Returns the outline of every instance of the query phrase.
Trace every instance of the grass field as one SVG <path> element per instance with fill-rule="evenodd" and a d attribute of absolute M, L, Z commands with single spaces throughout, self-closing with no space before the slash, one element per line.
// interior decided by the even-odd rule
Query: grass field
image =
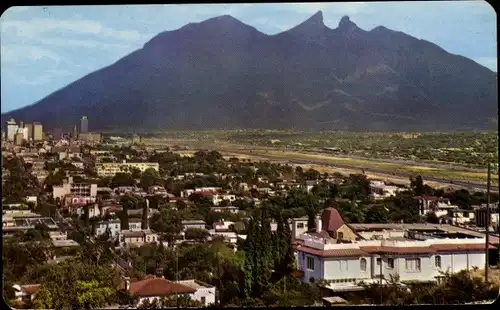
<path fill-rule="evenodd" d="M 358 159 L 339 157 L 288 152 L 268 151 L 264 152 L 254 151 L 254 155 L 260 155 L 272 158 L 294 160 L 308 160 L 321 162 L 327 164 L 337 164 L 369 169 L 377 169 L 381 170 L 419 175 L 430 177 L 473 182 L 482 183 L 486 183 L 487 179 L 487 172 L 475 172 L 454 170 L 450 170 L 443 168 L 435 168 L 424 166 L 408 166 L 397 164 Z M 492 175 L 492 184 L 498 185 L 498 175 Z"/>

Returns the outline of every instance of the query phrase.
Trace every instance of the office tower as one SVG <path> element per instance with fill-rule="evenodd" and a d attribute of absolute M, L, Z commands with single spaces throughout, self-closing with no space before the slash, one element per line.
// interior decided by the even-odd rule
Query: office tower
<path fill-rule="evenodd" d="M 28 140 L 28 128 L 24 127 L 19 127 L 17 131 L 17 133 L 21 133 L 23 135 L 23 139 L 26 140 Z"/>
<path fill-rule="evenodd" d="M 72 137 L 73 139 L 77 139 L 78 137 L 78 132 L 76 124 L 73 129 Z"/>
<path fill-rule="evenodd" d="M 22 145 L 22 143 L 24 139 L 23 133 L 21 132 L 19 132 L 15 134 L 14 139 L 14 143 L 17 145 Z"/>
<path fill-rule="evenodd" d="M 33 125 L 33 140 L 36 141 L 42 141 L 43 139 L 43 127 L 41 123 L 39 122 L 34 122 Z"/>
<path fill-rule="evenodd" d="M 82 116 L 81 120 L 80 133 L 87 133 L 88 131 L 88 120 L 86 116 Z"/>
<path fill-rule="evenodd" d="M 18 126 L 14 119 L 9 119 L 11 120 L 7 121 L 7 140 L 10 141 L 14 141 L 14 137 L 17 132 Z"/>
<path fill-rule="evenodd" d="M 27 129 L 28 135 L 26 139 L 28 140 L 32 140 L 33 138 L 33 124 L 25 124 L 25 128 Z"/>
<path fill-rule="evenodd" d="M 24 128 L 25 126 L 24 122 L 22 121 L 20 121 L 19 128 Z"/>

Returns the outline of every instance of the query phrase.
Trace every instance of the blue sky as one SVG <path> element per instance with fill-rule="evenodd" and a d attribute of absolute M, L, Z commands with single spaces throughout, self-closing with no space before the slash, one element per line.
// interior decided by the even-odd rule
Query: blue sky
<path fill-rule="evenodd" d="M 159 32 L 177 29 L 189 22 L 197 22 L 216 16 L 228 14 L 268 34 L 275 34 L 297 25 L 319 10 L 323 11 L 324 21 L 327 26 L 336 28 L 341 17 L 346 15 L 361 28 L 369 30 L 379 25 L 436 43 L 451 53 L 463 55 L 495 71 L 497 65 L 496 28 L 496 12 L 486 1 L 436 1 L 432 2 L 315 3 L 265 4 L 217 4 L 89 6 L 13 7 L 3 13 L 0 20 L 1 34 L 1 91 L 2 113 L 34 103 L 51 93 L 95 70 L 113 63 L 122 57 L 139 48 Z"/>

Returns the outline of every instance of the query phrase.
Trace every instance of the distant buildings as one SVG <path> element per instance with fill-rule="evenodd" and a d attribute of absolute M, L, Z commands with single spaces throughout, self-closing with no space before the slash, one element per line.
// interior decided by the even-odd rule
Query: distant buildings
<path fill-rule="evenodd" d="M 137 169 L 143 172 L 149 169 L 153 169 L 159 171 L 159 163 L 143 162 L 136 162 L 134 163 L 125 161 L 121 163 L 102 163 L 96 164 L 97 174 L 101 177 L 112 177 L 119 173 L 132 173 L 133 169 Z"/>
<path fill-rule="evenodd" d="M 88 120 L 86 116 L 82 116 L 81 120 L 80 129 L 80 133 L 87 133 L 88 131 Z"/>
<path fill-rule="evenodd" d="M 17 132 L 18 128 L 18 126 L 15 120 L 13 119 L 9 119 L 11 120 L 7 121 L 7 140 L 10 141 L 14 141 L 14 137 Z"/>
<path fill-rule="evenodd" d="M 42 124 L 38 122 L 34 122 L 33 125 L 33 140 L 36 141 L 42 141 L 43 139 L 43 128 Z"/>

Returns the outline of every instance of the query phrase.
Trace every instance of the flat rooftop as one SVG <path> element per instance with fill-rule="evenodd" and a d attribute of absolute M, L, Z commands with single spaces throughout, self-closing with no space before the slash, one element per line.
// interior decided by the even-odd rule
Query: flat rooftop
<path fill-rule="evenodd" d="M 194 289 L 196 290 L 204 288 L 210 288 L 214 287 L 206 283 L 196 280 L 180 280 L 182 281 L 177 281 L 177 283 L 181 284 Z"/>

